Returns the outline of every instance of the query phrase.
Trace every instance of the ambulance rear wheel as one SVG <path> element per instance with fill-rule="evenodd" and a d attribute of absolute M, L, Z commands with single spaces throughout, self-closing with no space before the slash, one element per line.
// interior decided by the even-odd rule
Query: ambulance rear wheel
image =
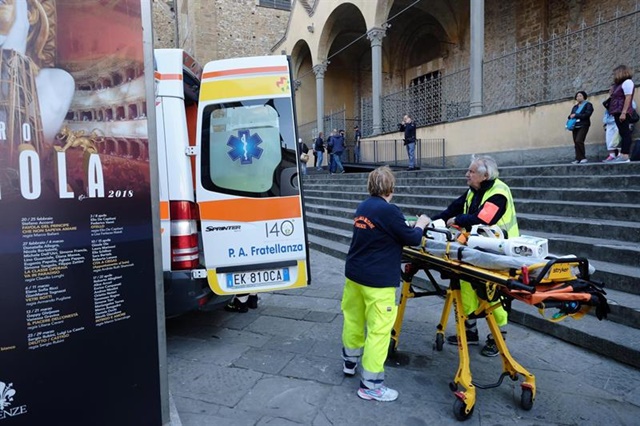
<path fill-rule="evenodd" d="M 461 399 L 456 398 L 453 405 L 453 413 L 455 417 L 458 421 L 464 421 L 471 417 L 472 414 L 475 407 L 472 407 L 468 414 L 466 411 L 467 406 Z"/>
<path fill-rule="evenodd" d="M 529 388 L 523 387 L 522 389 L 520 405 L 521 405 L 521 408 L 527 411 L 531 410 L 531 409 L 533 405 L 533 394 L 531 389 Z"/>

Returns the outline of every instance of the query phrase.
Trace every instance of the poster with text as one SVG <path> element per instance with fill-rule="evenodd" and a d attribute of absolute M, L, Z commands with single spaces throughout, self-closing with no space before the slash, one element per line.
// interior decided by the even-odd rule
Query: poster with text
<path fill-rule="evenodd" d="M 149 159 L 147 109 L 140 0 L 0 0 L 0 316 L 0 425 L 160 425 L 161 417 Z"/>

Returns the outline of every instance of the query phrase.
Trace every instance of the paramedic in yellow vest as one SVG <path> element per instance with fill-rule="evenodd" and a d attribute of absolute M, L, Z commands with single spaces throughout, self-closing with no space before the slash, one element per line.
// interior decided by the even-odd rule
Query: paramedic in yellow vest
<path fill-rule="evenodd" d="M 498 225 L 505 233 L 507 237 L 519 237 L 519 232 L 513 200 L 509 187 L 498 178 L 499 174 L 497 165 L 494 159 L 488 156 L 473 156 L 469 167 L 465 175 L 469 189 L 441 213 L 433 217 L 431 220 L 444 219 L 449 227 L 455 225 L 469 231 L 473 225 Z M 461 280 L 461 290 L 463 309 L 467 316 L 478 308 L 478 298 L 470 283 Z M 477 346 L 479 342 L 476 320 L 472 319 L 465 321 L 467 342 Z M 494 339 L 489 335 L 486 343 L 481 351 L 482 355 L 491 357 L 499 355 Z M 492 312 L 498 324 L 501 327 L 507 324 L 507 312 L 500 306 Z M 448 336 L 448 343 L 457 344 L 457 336 Z"/>
<path fill-rule="evenodd" d="M 353 234 L 345 265 L 345 275 L 346 279 L 341 306 L 344 318 L 342 335 L 343 351 L 343 373 L 348 376 L 355 376 L 359 362 L 361 366 L 360 384 L 357 394 L 362 400 L 393 401 L 398 398 L 398 392 L 384 385 L 384 363 L 386 359 L 393 326 L 397 314 L 396 291 L 401 281 L 401 259 L 403 246 L 415 246 L 421 244 L 424 228 L 431 222 L 427 216 L 421 215 L 413 227 L 409 226 L 399 208 L 390 202 L 394 192 L 395 178 L 389 166 L 382 166 L 369 173 L 367 186 L 370 196 L 357 207 L 354 217 Z"/>

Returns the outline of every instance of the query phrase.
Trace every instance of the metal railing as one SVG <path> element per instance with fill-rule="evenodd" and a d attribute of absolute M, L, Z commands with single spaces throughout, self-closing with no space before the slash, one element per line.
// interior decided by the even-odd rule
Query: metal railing
<path fill-rule="evenodd" d="M 608 90 L 612 82 L 612 69 L 619 64 L 626 64 L 637 70 L 640 66 L 640 2 L 636 2 L 628 13 L 616 8 L 613 18 L 605 19 L 600 15 L 597 22 L 589 27 L 583 22 L 578 30 L 567 29 L 564 34 L 552 34 L 548 40 L 515 48 L 510 52 L 503 52 L 483 62 L 483 112 L 488 113 L 569 98 L 580 89 L 590 93 Z M 470 76 L 468 68 L 453 72 L 443 70 L 441 76 L 425 80 L 404 90 L 381 97 L 383 133 L 397 131 L 397 125 L 405 114 L 410 113 L 419 126 L 451 121 L 469 115 Z M 373 136 L 372 98 L 362 99 L 360 104 L 363 136 Z"/>
<path fill-rule="evenodd" d="M 402 139 L 391 139 L 389 140 L 370 140 L 364 141 L 361 145 L 361 155 L 363 163 L 386 164 L 396 166 L 408 166 L 408 156 L 406 148 Z M 441 168 L 445 167 L 445 139 L 418 139 L 416 143 L 416 165 L 420 167 L 430 167 Z"/>

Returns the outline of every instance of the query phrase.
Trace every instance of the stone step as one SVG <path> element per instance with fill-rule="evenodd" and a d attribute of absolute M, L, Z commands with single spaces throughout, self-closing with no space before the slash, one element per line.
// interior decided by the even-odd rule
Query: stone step
<path fill-rule="evenodd" d="M 511 322 L 517 323 L 553 336 L 624 363 L 640 368 L 640 329 L 627 326 L 610 320 L 598 321 L 593 315 L 588 315 L 577 321 L 570 318 L 560 322 L 552 322 L 542 318 L 535 307 L 515 301 L 512 305 L 512 309 L 509 316 Z M 344 260 L 348 251 L 349 245 L 310 234 L 309 241 L 312 248 Z M 619 297 L 624 299 L 624 295 L 613 294 L 612 306 L 612 320 L 620 313 L 615 299 Z M 633 307 L 627 305 L 628 309 L 638 309 Z"/>
<path fill-rule="evenodd" d="M 591 216 L 597 217 L 583 217 L 578 219 L 570 213 L 583 213 L 587 208 L 584 203 L 554 202 L 545 202 L 548 211 L 542 215 L 534 202 L 527 200 L 522 202 L 516 201 L 518 212 L 518 221 L 521 229 L 535 229 L 541 232 L 550 234 L 555 233 L 612 239 L 629 242 L 640 242 L 640 221 L 629 221 L 631 215 L 626 205 L 614 211 L 616 216 L 604 216 L 605 220 L 599 218 L 595 211 L 601 211 L 592 205 L 594 212 Z M 422 213 L 433 216 L 444 210 L 449 205 L 449 200 L 443 198 L 415 196 L 409 197 L 398 195 L 391 200 L 406 214 L 411 215 Z M 363 194 L 323 191 L 323 197 L 318 197 L 310 190 L 304 194 L 305 202 L 313 206 L 327 206 L 354 211 L 359 203 L 367 197 Z M 637 211 L 640 216 L 640 205 L 628 208 L 632 211 Z M 581 209 L 573 208 L 572 205 L 579 205 Z"/>
<path fill-rule="evenodd" d="M 609 262 L 604 262 L 596 260 L 590 260 L 590 262 L 596 269 L 592 279 L 606 283 L 607 288 L 626 293 L 640 295 L 640 267 L 636 265 L 632 266 L 618 265 L 620 264 Z"/>
<path fill-rule="evenodd" d="M 609 188 L 640 189 L 640 172 L 636 174 L 594 175 L 589 174 L 583 175 L 568 174 L 564 175 L 541 176 L 533 175 L 529 176 L 517 175 L 511 176 L 501 175 L 501 179 L 510 186 L 517 187 L 549 188 L 564 187 L 591 188 Z M 466 182 L 464 170 L 458 170 L 459 175 L 445 175 L 440 172 L 432 174 L 420 174 L 420 172 L 396 172 L 396 185 L 409 186 L 436 185 L 466 187 Z M 360 185 L 366 189 L 367 174 L 349 174 L 336 175 L 321 175 L 307 176 L 304 182 L 319 182 L 339 186 L 352 184 Z"/>
<path fill-rule="evenodd" d="M 614 189 L 602 188 L 545 188 L 511 187 L 511 191 L 514 199 L 541 200 L 551 201 L 553 200 L 570 202 L 592 200 L 605 204 L 614 203 L 631 204 L 636 205 L 640 204 L 640 189 L 635 190 L 623 188 Z M 410 186 L 406 185 L 396 185 L 395 192 L 405 196 L 420 195 L 426 197 L 438 196 L 447 198 L 452 201 L 464 193 L 469 188 L 465 186 L 433 185 Z M 324 197 L 330 192 L 326 185 L 314 182 L 305 186 L 305 194 Z M 340 186 L 341 192 L 348 194 L 362 194 L 362 198 L 366 196 L 366 184 L 346 184 Z"/>
<path fill-rule="evenodd" d="M 591 162 L 583 165 L 563 164 L 531 165 L 529 166 L 498 166 L 501 177 L 522 176 L 561 176 L 565 175 L 578 176 L 633 175 L 640 175 L 640 162 L 634 162 L 622 164 L 611 164 L 599 162 Z M 446 176 L 463 176 L 468 168 L 455 167 L 451 168 L 433 167 L 423 165 L 421 170 L 407 172 L 404 168 L 398 168 L 394 171 L 397 177 L 402 176 L 427 176 L 431 175 Z M 364 165 L 362 167 L 349 163 L 344 163 L 348 172 L 359 172 L 363 175 L 379 165 L 373 164 Z"/>
<path fill-rule="evenodd" d="M 586 258 L 592 263 L 597 263 L 603 265 L 603 272 L 599 272 L 600 279 L 612 288 L 635 294 L 640 294 L 640 268 L 637 260 L 640 256 L 640 245 L 613 241 L 608 239 L 588 238 L 589 237 L 554 234 L 547 234 L 543 232 L 527 230 L 523 228 L 521 234 L 528 235 L 549 239 L 549 252 L 561 256 L 571 254 Z M 332 214 L 322 208 L 317 212 L 312 205 L 308 205 L 307 214 L 311 223 L 324 226 L 343 236 L 343 242 L 349 244 L 353 223 L 350 217 L 342 215 L 349 209 L 343 209 L 339 215 L 335 209 L 331 209 Z"/>
<path fill-rule="evenodd" d="M 640 257 L 640 243 L 632 242 L 615 241 L 607 238 L 607 235 L 603 235 L 604 238 L 594 238 L 577 235 L 552 234 L 533 231 L 530 231 L 525 234 L 545 238 L 549 240 L 549 251 L 553 253 L 562 254 L 572 254 L 590 259 L 594 259 L 605 262 L 615 262 L 619 264 L 631 266 L 638 266 Z"/>
<path fill-rule="evenodd" d="M 519 216 L 523 214 L 541 214 L 586 219 L 628 220 L 632 218 L 640 217 L 640 204 L 607 203 L 583 201 L 537 200 L 533 199 L 515 198 L 514 202 Z M 440 212 L 459 196 L 450 196 L 445 193 L 441 195 L 409 194 L 399 191 L 394 194 L 392 202 L 400 206 L 410 206 L 414 212 L 416 208 L 423 211 Z M 366 194 L 348 191 L 347 188 L 340 187 L 340 191 L 338 192 L 325 188 L 320 192 L 305 189 L 305 198 L 321 197 L 330 205 L 338 205 L 342 203 L 349 204 L 354 203 L 356 205 L 366 198 Z"/>
<path fill-rule="evenodd" d="M 628 264 L 621 264 L 619 259 L 612 255 L 612 262 L 600 258 L 597 253 L 591 256 L 576 250 L 562 250 L 555 246 L 553 239 L 550 243 L 552 253 L 559 255 L 573 254 L 577 256 L 586 257 L 597 270 L 593 278 L 606 284 L 607 288 L 632 294 L 640 294 L 640 267 L 637 261 L 631 259 Z M 349 216 L 327 214 L 327 211 L 313 212 L 309 208 L 307 214 L 309 231 L 326 239 L 350 245 L 353 223 Z M 523 230 L 523 234 L 537 236 L 546 238 L 545 234 Z M 622 257 L 629 257 L 624 251 L 615 251 Z M 560 235 L 556 238 L 569 238 Z"/>

